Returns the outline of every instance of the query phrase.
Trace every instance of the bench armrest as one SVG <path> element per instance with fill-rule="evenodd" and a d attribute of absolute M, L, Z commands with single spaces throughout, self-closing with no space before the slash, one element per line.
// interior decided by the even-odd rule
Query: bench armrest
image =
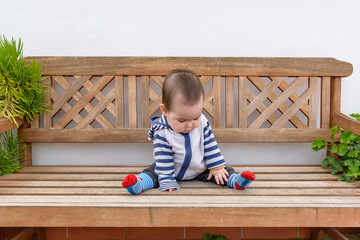
<path fill-rule="evenodd" d="M 15 123 L 11 123 L 9 119 L 5 118 L 0 118 L 0 133 L 6 132 L 7 131 L 18 127 Z M 15 118 L 19 126 L 19 127 L 25 123 L 25 120 L 23 120 L 19 118 Z"/>
<path fill-rule="evenodd" d="M 343 114 L 339 112 L 335 112 L 333 116 L 333 123 L 341 128 L 342 128 L 348 131 L 352 131 L 355 134 L 360 135 L 360 122 Z"/>

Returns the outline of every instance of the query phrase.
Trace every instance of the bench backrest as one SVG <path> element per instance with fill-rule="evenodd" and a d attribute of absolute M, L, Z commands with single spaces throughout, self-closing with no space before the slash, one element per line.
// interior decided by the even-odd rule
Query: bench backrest
<path fill-rule="evenodd" d="M 47 86 L 46 102 L 53 107 L 52 111 L 33 122 L 30 128 L 23 128 L 18 131 L 29 142 L 147 142 L 147 134 L 150 117 L 159 114 L 159 106 L 161 102 L 161 87 L 167 72 L 173 69 L 189 69 L 198 74 L 205 88 L 204 112 L 210 120 L 218 142 L 309 142 L 318 137 L 328 138 L 328 130 L 331 125 L 332 113 L 340 111 L 341 78 L 352 74 L 352 65 L 332 58 L 239 58 L 183 57 L 32 57 L 27 60 L 36 60 L 42 64 L 43 75 L 49 77 L 44 81 L 52 83 Z"/>

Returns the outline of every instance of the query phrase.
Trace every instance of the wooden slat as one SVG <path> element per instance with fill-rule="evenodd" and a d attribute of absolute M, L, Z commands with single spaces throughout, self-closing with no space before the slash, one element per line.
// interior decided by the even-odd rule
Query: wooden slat
<path fill-rule="evenodd" d="M 173 196 L 169 194 L 166 196 L 153 196 L 149 195 L 135 198 L 131 194 L 119 196 L 88 196 L 84 195 L 76 196 L 56 196 L 52 195 L 48 196 L 4 195 L 0 198 L 0 206 L 28 206 L 41 204 L 43 206 L 61 206 L 84 207 L 161 207 L 183 207 L 204 208 L 235 207 L 233 208 L 246 207 L 280 207 L 284 208 L 291 207 L 311 207 L 315 206 L 330 207 L 336 207 L 349 208 L 353 210 L 357 208 L 360 210 L 360 197 L 348 196 L 339 196 L 335 197 L 321 196 L 316 197 L 312 196 L 304 196 L 300 197 L 296 196 L 212 196 Z"/>
<path fill-rule="evenodd" d="M 56 124 L 55 128 L 65 128 L 73 118 L 79 112 L 90 102 L 92 98 L 94 98 L 96 94 L 106 86 L 113 78 L 113 76 L 103 76 L 83 97 L 72 107 L 60 121 Z"/>
<path fill-rule="evenodd" d="M 225 99 L 225 120 L 226 118 L 225 124 L 226 128 L 233 128 L 234 126 L 234 78 L 230 76 L 227 76 L 225 80 L 225 92 L 226 90 Z"/>
<path fill-rule="evenodd" d="M 339 127 L 344 129 L 348 131 L 352 131 L 354 133 L 358 135 L 360 135 L 360 122 L 341 113 L 337 112 L 336 111 L 333 115 L 333 124 L 338 125 Z"/>
<path fill-rule="evenodd" d="M 214 106 L 215 105 L 211 104 L 211 102 L 214 98 L 214 88 L 215 87 L 211 88 L 209 92 L 208 91 L 204 97 L 204 105 L 203 107 L 206 112 L 211 116 L 214 117 Z"/>
<path fill-rule="evenodd" d="M 337 240 L 349 240 L 348 238 L 343 235 L 340 231 L 334 228 L 322 228 L 326 234 L 330 236 L 332 238 L 330 239 Z"/>
<path fill-rule="evenodd" d="M 263 91 L 266 87 L 267 85 L 258 77 L 250 77 L 251 82 L 260 90 L 258 91 Z M 306 128 L 306 125 L 295 115 L 289 119 L 292 124 L 298 128 Z M 268 99 L 272 102 L 273 102 L 279 97 L 274 93 L 273 92 L 268 95 Z M 289 86 L 284 80 L 279 86 L 279 88 L 283 91 L 285 91 Z M 280 105 L 279 110 L 282 113 L 287 111 L 288 107 L 285 103 L 284 103 Z M 290 98 L 293 102 L 297 101 L 298 97 L 295 91 L 290 97 Z M 267 120 L 270 122 L 274 122 L 277 118 L 273 113 Z M 264 112 L 266 110 L 261 110 L 263 104 L 259 104 L 261 105 L 258 105 L 258 109 L 260 112 Z M 303 109 L 304 107 L 300 108 Z M 250 92 L 250 90 L 247 91 Z"/>
<path fill-rule="evenodd" d="M 298 78 L 287 89 L 274 101 L 272 103 L 255 121 L 251 124 L 250 124 L 249 128 L 256 128 L 260 127 L 263 122 L 284 103 L 289 96 L 300 86 L 304 83 L 307 78 Z"/>
<path fill-rule="evenodd" d="M 320 127 L 323 128 L 330 128 L 330 105 L 331 105 L 330 101 L 331 97 L 330 93 L 331 85 L 330 77 L 323 77 L 321 81 L 321 123 Z"/>
<path fill-rule="evenodd" d="M 110 173 L 116 174 L 117 173 L 139 173 L 149 166 L 31 166 L 19 170 L 20 173 L 64 173 L 62 174 L 71 173 L 101 173 L 105 174 Z M 319 166 L 270 166 L 244 166 L 232 165 L 232 166 L 236 172 L 245 171 L 251 171 L 257 173 L 304 173 L 302 174 L 311 173 L 327 173 L 330 171 L 328 169 L 322 168 Z"/>
<path fill-rule="evenodd" d="M 259 105 L 272 93 L 273 93 L 276 88 L 284 81 L 287 79 L 284 77 L 276 77 L 278 78 L 274 78 L 272 82 L 269 84 L 263 89 L 262 89 L 260 94 L 256 97 L 254 101 L 250 102 L 250 103 L 247 107 L 247 111 L 249 116 L 258 106 Z M 254 79 L 262 81 L 258 78 L 250 78 L 251 82 Z"/>
<path fill-rule="evenodd" d="M 164 82 L 164 78 L 160 76 L 150 76 L 153 81 L 161 88 L 162 88 Z"/>
<path fill-rule="evenodd" d="M 30 238 L 36 234 L 36 232 L 35 228 L 29 227 L 31 228 L 26 228 L 10 240 L 27 240 L 32 239 Z"/>
<path fill-rule="evenodd" d="M 336 125 L 334 123 L 335 113 L 337 113 L 341 112 L 341 81 L 342 79 L 338 77 L 335 77 L 331 78 L 331 91 L 330 110 L 330 114 L 331 122 L 330 126 Z"/>
<path fill-rule="evenodd" d="M 214 97 L 213 102 L 214 110 L 213 123 L 213 127 L 217 128 L 221 128 L 221 76 L 214 76 L 213 79 Z"/>
<path fill-rule="evenodd" d="M 298 111 L 301 106 L 305 104 L 305 102 L 309 99 L 310 93 L 309 89 L 305 91 L 298 100 L 289 107 L 287 111 L 282 114 L 272 125 L 270 128 L 281 128 L 289 119 L 292 116 Z M 316 120 L 315 123 L 316 125 Z"/>
<path fill-rule="evenodd" d="M 306 105 L 302 106 L 302 108 L 300 109 L 303 114 L 308 117 L 309 115 L 309 107 L 306 103 Z M 289 86 L 285 81 L 283 82 L 279 85 L 279 88 L 281 91 L 285 91 Z M 289 98 L 292 102 L 296 102 L 299 97 L 297 93 L 295 91 Z"/>
<path fill-rule="evenodd" d="M 31 207 L 12 207 L 0 208 L 0 225 L 11 227 L 20 225 L 35 226 L 60 227 L 74 226 L 81 227 L 185 227 L 199 227 L 203 226 L 214 227 L 223 227 L 225 223 L 227 227 L 236 227 L 240 226 L 247 227 L 320 227 L 324 226 L 345 227 L 355 227 L 359 226 L 359 219 L 352 219 L 352 221 L 348 221 L 349 215 L 354 216 L 359 216 L 359 209 L 343 208 L 338 207 L 332 208 L 327 207 L 319 208 L 299 208 L 295 207 L 281 208 L 264 207 L 258 208 L 253 207 L 243 208 L 240 211 L 231 207 L 215 208 L 197 208 L 194 216 L 194 208 L 190 207 L 178 208 L 151 208 L 142 206 L 137 208 L 101 207 L 47 207 L 33 206 Z M 142 216 L 142 221 L 139 221 L 139 216 Z M 284 218 L 284 216 L 293 216 L 290 218 Z M 107 216 L 100 219 L 99 216 Z"/>
<path fill-rule="evenodd" d="M 254 100 L 256 97 L 256 95 L 249 89 L 247 89 L 246 94 L 247 94 L 247 98 L 250 102 Z M 266 110 L 267 108 L 267 106 L 263 103 L 262 103 L 258 105 L 256 109 L 260 114 Z M 273 124 L 278 118 L 275 114 L 274 112 L 273 114 L 271 114 L 267 120 L 270 124 Z M 283 112 L 286 109 L 288 109 L 287 105 L 286 108 L 282 108 L 282 105 L 280 108 Z M 285 105 L 284 103 L 283 105 Z"/>
<path fill-rule="evenodd" d="M 150 123 L 149 119 L 150 117 L 149 110 L 150 100 L 149 102 L 150 96 L 150 81 L 149 76 L 141 76 L 141 99 L 142 123 L 142 128 L 148 128 L 150 127 Z"/>
<path fill-rule="evenodd" d="M 116 121 L 116 128 L 123 128 L 125 127 L 124 112 L 124 85 L 123 76 L 115 76 L 115 92 L 116 100 L 115 104 L 116 106 L 116 117 L 115 115 Z"/>
<path fill-rule="evenodd" d="M 88 125 L 111 103 L 115 98 L 115 91 L 114 89 L 109 93 L 108 93 L 106 97 L 93 108 L 91 112 L 89 112 L 86 116 L 76 127 L 77 128 L 84 128 Z M 113 127 L 112 124 L 111 127 Z"/>
<path fill-rule="evenodd" d="M 79 90 L 84 84 L 87 81 L 92 77 L 90 76 L 81 76 L 83 77 L 79 77 L 75 83 L 67 88 L 65 93 L 62 95 L 61 96 L 59 100 L 53 104 L 52 116 L 54 116 L 61 108 L 66 102 L 68 102 L 71 97 L 76 94 Z M 67 82 L 67 86 L 69 84 L 66 79 L 62 76 L 52 76 L 56 81 L 60 83 L 63 82 Z"/>
<path fill-rule="evenodd" d="M 300 196 L 327 196 L 331 197 L 336 196 L 353 196 L 355 197 L 360 195 L 360 189 L 320 189 L 316 188 L 304 189 L 280 189 L 276 188 L 272 189 L 262 189 L 249 187 L 246 191 L 235 191 L 229 188 L 210 188 L 206 189 L 196 188 L 197 189 L 189 188 L 183 188 L 170 194 L 176 196 Z M 106 196 L 111 195 L 129 195 L 129 193 L 126 189 L 118 187 L 119 188 L 75 188 L 77 187 L 69 188 L 48 188 L 44 187 L 38 188 L 24 188 L 20 187 L 14 188 L 4 188 L 0 187 L 0 195 L 67 195 L 73 196 L 88 195 L 102 195 Z M 152 189 L 144 192 L 143 195 L 162 196 L 168 195 L 168 193 L 160 191 L 157 189 Z"/>
<path fill-rule="evenodd" d="M 205 86 L 209 80 L 210 81 L 212 78 L 212 76 L 201 76 L 200 78 L 199 76 L 201 83 L 202 81 L 202 85 Z"/>
<path fill-rule="evenodd" d="M 55 101 L 56 101 L 62 96 L 56 92 L 56 91 L 51 88 L 51 98 Z M 65 113 L 69 111 L 72 107 L 70 104 L 66 103 L 61 108 Z M 80 114 L 76 114 L 73 119 L 76 123 L 82 122 L 83 118 Z M 72 97 L 77 101 L 83 96 L 79 93 L 79 92 Z M 90 103 L 86 105 L 85 108 L 86 111 L 90 111 L 94 108 L 93 107 Z M 52 126 L 52 123 L 51 124 Z"/>
<path fill-rule="evenodd" d="M 17 117 L 15 118 L 18 125 L 18 126 L 14 123 L 10 122 L 10 120 L 6 118 L 0 118 L 0 133 L 8 131 L 12 129 L 17 128 L 25 123 L 25 120 L 21 119 Z"/>
<path fill-rule="evenodd" d="M 51 96 L 52 81 L 52 77 L 50 76 L 48 76 L 46 80 L 43 82 L 47 84 L 44 90 L 45 90 L 45 104 L 50 106 L 52 105 Z M 48 112 L 46 112 L 43 114 L 44 128 L 52 128 L 52 115 L 50 111 Z"/>
<path fill-rule="evenodd" d="M 114 181 L 112 180 L 118 181 L 124 179 L 127 174 L 40 174 L 36 173 L 30 174 L 19 174 L 8 175 L 2 176 L 2 180 L 17 180 L 22 181 L 29 180 L 33 180 L 37 181 L 42 180 L 49 180 L 56 181 L 60 180 L 71 181 L 77 180 L 82 181 L 93 181 L 91 180 L 99 181 L 97 180 Z M 285 180 L 290 181 L 297 181 L 301 180 L 308 181 L 318 181 L 323 180 L 327 181 L 332 180 L 337 180 L 338 176 L 327 174 L 320 173 L 316 174 L 298 174 L 295 173 L 291 174 L 256 174 L 256 179 L 260 181 L 270 180 L 275 181 L 281 181 Z"/>
<path fill-rule="evenodd" d="M 128 76 L 128 112 L 129 128 L 136 128 L 137 126 L 137 81 L 136 76 Z"/>
<path fill-rule="evenodd" d="M 239 78 L 238 91 L 239 96 L 238 97 L 238 114 L 239 128 L 246 128 L 247 126 L 247 115 L 248 117 L 247 108 L 247 78 L 243 76 L 240 76 Z"/>
<path fill-rule="evenodd" d="M 309 108 L 309 113 L 308 124 L 309 128 L 316 128 L 317 121 L 317 117 L 318 99 L 318 78 L 316 77 L 311 77 L 309 80 L 309 89 L 310 93 Z"/>
<path fill-rule="evenodd" d="M 234 76 L 242 75 L 251 76 L 344 76 L 348 76 L 352 73 L 353 69 L 351 64 L 331 58 L 263 58 L 209 57 L 27 57 L 27 62 L 32 59 L 41 63 L 44 75 L 145 75 L 164 75 L 169 71 L 175 69 L 188 69 L 193 71 L 199 75 L 211 75 Z"/>
<path fill-rule="evenodd" d="M 46 187 L 51 188 L 115 188 L 117 189 L 121 187 L 122 180 L 116 181 L 49 181 L 45 180 L 41 181 L 32 180 L 26 181 L 8 180 L 0 181 L 0 187 L 5 187 L 9 188 L 12 187 L 19 188 L 23 187 L 28 188 Z M 302 189 L 306 188 L 323 189 L 357 189 L 360 187 L 358 183 L 354 183 L 340 182 L 336 180 L 326 181 L 259 181 L 257 180 L 251 183 L 251 188 L 248 189 L 276 189 L 280 188 L 293 189 Z M 208 182 L 192 181 L 186 181 L 182 182 L 179 182 L 181 189 L 185 189 L 189 188 L 196 189 L 218 189 L 223 187 Z"/>
<path fill-rule="evenodd" d="M 137 129 L 93 129 L 90 131 L 86 129 L 19 129 L 19 133 L 30 142 L 36 143 L 37 142 L 49 143 L 66 142 L 77 142 L 82 143 L 91 142 L 95 143 L 104 142 L 112 143 L 110 142 L 131 142 L 135 143 L 146 142 L 150 142 L 147 138 L 148 128 L 139 128 Z M 279 142 L 292 143 L 311 142 L 315 139 L 320 137 L 327 141 L 331 141 L 328 129 L 248 129 L 213 129 L 217 142 L 227 142 L 231 143 L 248 142 L 272 142 L 274 143 Z M 340 136 L 336 135 L 336 140 L 338 140 Z"/>
<path fill-rule="evenodd" d="M 39 181 L 33 180 L 25 181 L 8 180 L 4 181 L 0 181 L 0 187 L 4 187 L 9 188 L 14 187 L 19 188 L 23 187 L 28 188 L 42 188 L 44 187 L 53 188 L 114 188 L 118 189 L 121 185 L 121 181 L 63 181 L 65 180 L 59 181 Z M 339 182 L 335 180 L 329 181 L 272 181 L 254 181 L 251 185 L 251 189 L 282 189 L 280 188 L 289 189 L 298 189 L 302 188 L 317 189 L 354 189 L 359 188 L 359 184 Z M 189 188 L 194 189 L 218 189 L 223 187 L 208 182 L 192 181 L 187 182 L 179 182 L 181 189 L 185 189 Z"/>

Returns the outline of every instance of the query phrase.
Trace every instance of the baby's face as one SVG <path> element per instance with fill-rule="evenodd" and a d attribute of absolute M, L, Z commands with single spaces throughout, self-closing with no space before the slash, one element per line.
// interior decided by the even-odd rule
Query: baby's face
<path fill-rule="evenodd" d="M 169 124 L 174 131 L 180 133 L 187 133 L 199 126 L 201 119 L 201 115 L 203 107 L 203 97 L 197 103 L 193 104 L 186 103 L 181 97 L 177 97 L 174 102 L 171 111 L 167 111 L 163 105 L 161 108 L 162 112 L 167 119 Z"/>

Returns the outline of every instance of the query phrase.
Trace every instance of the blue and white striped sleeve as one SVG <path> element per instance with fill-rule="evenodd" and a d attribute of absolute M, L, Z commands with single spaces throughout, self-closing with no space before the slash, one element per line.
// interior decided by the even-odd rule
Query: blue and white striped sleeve
<path fill-rule="evenodd" d="M 174 159 L 173 160 L 174 153 L 171 147 L 165 137 L 158 131 L 154 136 L 153 141 L 154 152 L 155 164 L 156 164 L 155 168 L 155 172 L 158 177 L 159 185 L 159 190 L 162 191 L 167 190 L 171 188 L 180 189 L 180 187 L 177 182 L 175 178 Z"/>
<path fill-rule="evenodd" d="M 206 124 L 203 130 L 204 138 L 204 158 L 208 169 L 211 169 L 219 167 L 226 164 L 224 158 L 221 153 L 214 136 L 210 125 L 208 121 L 206 119 Z"/>

